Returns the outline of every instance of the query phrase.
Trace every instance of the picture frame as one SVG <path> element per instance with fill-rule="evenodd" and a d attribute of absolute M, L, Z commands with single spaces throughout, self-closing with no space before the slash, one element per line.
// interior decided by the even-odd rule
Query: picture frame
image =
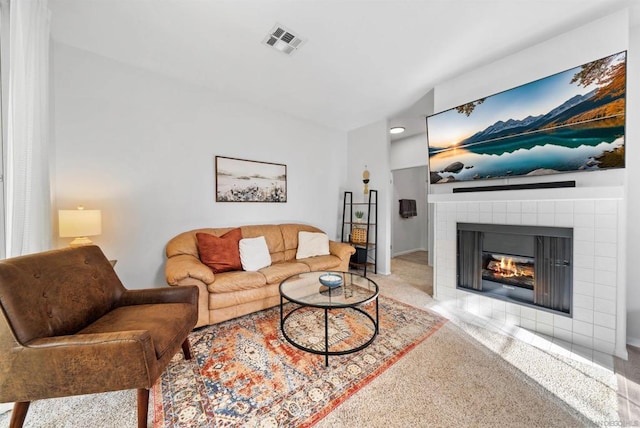
<path fill-rule="evenodd" d="M 215 156 L 215 172 L 216 202 L 266 202 L 287 203 L 287 166 L 282 164 L 242 159 L 220 156 Z"/>

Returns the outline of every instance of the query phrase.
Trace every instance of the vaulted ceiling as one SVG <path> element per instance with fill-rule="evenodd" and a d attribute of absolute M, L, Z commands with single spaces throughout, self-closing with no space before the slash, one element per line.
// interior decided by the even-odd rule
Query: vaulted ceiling
<path fill-rule="evenodd" d="M 230 0 L 50 0 L 52 15 L 52 36 L 54 40 L 122 62 L 213 89 L 225 94 L 333 128 L 346 131 L 386 118 L 401 122 L 402 112 L 440 82 L 626 7 L 636 7 L 634 0 Z M 277 22 L 296 34 L 305 41 L 293 55 L 286 55 L 263 44 L 265 37 Z"/>

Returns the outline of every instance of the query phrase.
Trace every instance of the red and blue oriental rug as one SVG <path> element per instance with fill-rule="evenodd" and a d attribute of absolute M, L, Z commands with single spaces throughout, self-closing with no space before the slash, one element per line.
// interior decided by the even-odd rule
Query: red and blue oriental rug
<path fill-rule="evenodd" d="M 353 354 L 329 357 L 329 367 L 325 366 L 324 357 L 299 350 L 288 343 L 280 332 L 280 315 L 278 307 L 196 330 L 189 335 L 194 358 L 186 362 L 178 352 L 152 390 L 154 427 L 218 427 L 311 426 L 385 370 L 405 354 L 438 330 L 447 321 L 441 316 L 380 296 L 379 301 L 379 334 L 370 346 Z M 357 311 L 332 311 L 329 326 L 331 350 L 357 346 L 358 337 L 370 335 L 372 327 Z M 297 312 L 295 317 L 288 319 L 297 335 L 296 340 L 301 341 L 309 348 L 324 342 L 324 312 L 306 309 Z"/>

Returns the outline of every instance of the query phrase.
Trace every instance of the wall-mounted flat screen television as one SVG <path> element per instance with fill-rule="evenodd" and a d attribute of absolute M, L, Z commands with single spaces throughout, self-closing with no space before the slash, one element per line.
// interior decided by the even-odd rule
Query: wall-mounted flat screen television
<path fill-rule="evenodd" d="M 626 52 L 621 52 L 524 85 L 470 102 L 426 118 L 431 183 L 456 182 L 618 168 L 625 167 L 625 122 Z"/>

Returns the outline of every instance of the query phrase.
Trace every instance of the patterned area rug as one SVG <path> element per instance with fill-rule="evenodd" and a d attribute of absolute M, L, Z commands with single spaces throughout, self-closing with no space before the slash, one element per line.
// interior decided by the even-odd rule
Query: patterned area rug
<path fill-rule="evenodd" d="M 325 357 L 299 350 L 288 343 L 280 332 L 280 313 L 278 307 L 196 330 L 190 336 L 194 358 L 186 362 L 179 352 L 152 390 L 155 428 L 166 427 L 290 427 L 311 426 L 354 393 L 367 384 L 405 354 L 438 330 L 447 321 L 443 317 L 379 296 L 379 333 L 371 345 L 361 351 L 343 356 L 329 356 L 329 367 L 325 366 Z M 372 334 L 372 326 L 365 316 L 353 310 L 330 311 L 329 328 L 329 339 L 332 351 L 357 346 L 362 337 Z M 311 348 L 324 340 L 324 311 L 303 309 L 288 319 L 288 331 L 297 332 L 296 340 L 304 341 Z M 372 302 L 364 308 L 373 315 L 375 310 Z M 289 303 L 284 310 L 294 308 Z"/>

